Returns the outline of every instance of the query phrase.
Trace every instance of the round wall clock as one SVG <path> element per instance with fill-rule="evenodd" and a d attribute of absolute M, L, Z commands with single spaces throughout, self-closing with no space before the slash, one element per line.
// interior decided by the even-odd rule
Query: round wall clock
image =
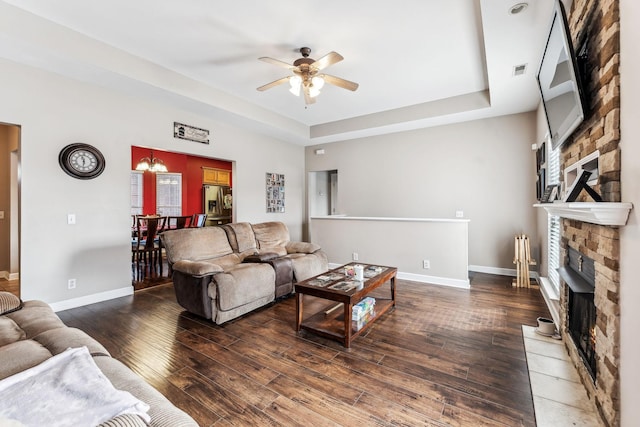
<path fill-rule="evenodd" d="M 105 159 L 101 152 L 96 148 L 88 144 L 82 143 L 75 143 L 66 146 L 61 151 L 59 155 L 59 162 L 62 169 L 69 175 L 75 178 L 82 179 L 91 179 L 97 177 L 104 171 L 105 165 Z"/>

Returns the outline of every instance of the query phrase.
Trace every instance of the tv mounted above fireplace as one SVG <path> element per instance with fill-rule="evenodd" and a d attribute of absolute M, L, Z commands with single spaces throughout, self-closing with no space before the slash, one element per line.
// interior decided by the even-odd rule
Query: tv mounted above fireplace
<path fill-rule="evenodd" d="M 563 144 L 572 133 L 582 122 L 585 116 L 585 105 L 576 58 L 573 48 L 564 8 L 560 0 L 555 0 L 549 34 L 538 73 L 537 78 L 548 126 L 552 149 L 555 149 Z"/>

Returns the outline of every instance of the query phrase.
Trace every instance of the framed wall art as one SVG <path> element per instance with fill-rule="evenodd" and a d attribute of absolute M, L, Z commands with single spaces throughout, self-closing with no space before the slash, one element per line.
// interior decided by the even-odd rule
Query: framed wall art
<path fill-rule="evenodd" d="M 266 213 L 285 213 L 285 174 L 271 173 L 266 172 Z"/>

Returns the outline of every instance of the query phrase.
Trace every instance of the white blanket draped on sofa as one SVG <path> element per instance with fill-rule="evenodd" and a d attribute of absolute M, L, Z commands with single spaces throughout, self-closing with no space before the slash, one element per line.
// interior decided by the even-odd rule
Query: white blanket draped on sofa
<path fill-rule="evenodd" d="M 27 426 L 94 426 L 124 413 L 133 413 L 143 418 L 147 422 L 151 421 L 148 414 L 149 406 L 137 399 L 128 392 L 117 390 L 98 368 L 86 347 L 67 350 L 46 360 L 41 364 L 0 381 L 0 419 L 16 420 Z"/>

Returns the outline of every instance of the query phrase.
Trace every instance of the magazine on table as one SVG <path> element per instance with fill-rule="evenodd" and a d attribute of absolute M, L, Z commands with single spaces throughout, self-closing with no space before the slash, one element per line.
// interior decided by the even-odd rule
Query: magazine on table
<path fill-rule="evenodd" d="M 340 281 L 328 287 L 330 289 L 337 290 L 345 292 L 351 291 L 351 290 L 355 289 L 362 284 L 362 282 L 354 281 Z"/>

